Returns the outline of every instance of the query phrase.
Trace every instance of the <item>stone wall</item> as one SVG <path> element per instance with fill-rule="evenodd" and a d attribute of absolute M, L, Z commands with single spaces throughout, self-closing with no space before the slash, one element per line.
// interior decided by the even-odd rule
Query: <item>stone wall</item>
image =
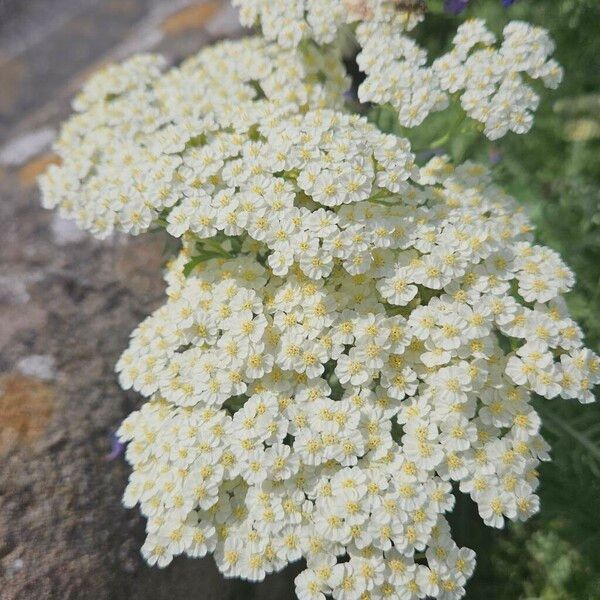
<path fill-rule="evenodd" d="M 209 600 L 242 599 L 284 600 L 292 597 L 294 568 L 256 585 L 222 579 L 211 560 L 177 560 L 165 570 L 147 568 L 139 557 L 145 526 L 137 511 L 123 509 L 120 499 L 130 470 L 113 445 L 113 435 L 122 418 L 138 406 L 141 398 L 119 389 L 113 368 L 128 339 L 129 332 L 163 299 L 161 272 L 165 239 L 158 234 L 134 238 L 118 236 L 100 243 L 41 207 L 34 179 L 55 158 L 50 149 L 60 121 L 68 115 L 70 99 L 86 77 L 100 65 L 138 51 L 163 51 L 173 63 L 216 38 L 240 35 L 232 9 L 216 1 L 194 2 L 167 0 L 0 0 L 0 597 L 4 600 L 119 600 L 188 599 Z"/>

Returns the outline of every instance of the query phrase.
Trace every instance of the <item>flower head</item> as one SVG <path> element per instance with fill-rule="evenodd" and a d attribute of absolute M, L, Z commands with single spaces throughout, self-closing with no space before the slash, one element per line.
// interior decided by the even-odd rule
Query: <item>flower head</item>
<path fill-rule="evenodd" d="M 148 520 L 148 538 L 143 550 L 149 561 L 164 565 L 179 553 L 197 557 L 212 551 L 222 573 L 256 581 L 303 556 L 309 566 L 296 580 L 299 598 L 359 598 L 367 590 L 403 595 L 418 589 L 434 598 L 461 597 L 473 566 L 473 554 L 453 541 L 444 515 L 453 508 L 452 482 L 476 501 L 483 521 L 498 528 L 508 520 L 526 519 L 538 510 L 536 464 L 548 457 L 531 394 L 587 399 L 590 386 L 600 381 L 600 360 L 569 333 L 573 326 L 560 297 L 573 282 L 557 254 L 530 242 L 526 219 L 507 195 L 492 184 L 487 169 L 473 163 L 454 168 L 441 157 L 404 174 L 413 181 L 381 202 L 376 181 L 365 198 L 345 202 L 347 191 L 323 192 L 317 184 L 321 164 L 330 169 L 344 155 L 356 159 L 358 139 L 367 145 L 377 136 L 360 120 L 321 110 L 287 122 L 290 139 L 310 139 L 310 158 L 290 166 L 279 194 L 288 194 L 286 212 L 297 210 L 298 229 L 270 221 L 266 232 L 288 231 L 284 275 L 279 262 L 272 266 L 272 238 L 243 227 L 238 255 L 193 262 L 199 250 L 193 227 L 184 236 L 184 249 L 167 269 L 169 301 L 139 326 L 117 366 L 123 388 L 133 387 L 151 400 L 127 419 L 120 430 L 133 470 L 124 500 L 129 505 L 138 503 Z M 408 159 L 404 146 L 390 146 L 385 135 L 363 160 L 379 172 L 387 167 L 403 173 Z M 252 184 L 271 204 L 268 175 Z M 328 265 L 313 272 L 307 253 Z M 358 257 L 371 266 L 352 274 Z M 535 283 L 541 263 L 545 264 L 543 285 Z M 304 155 L 291 145 L 285 156 Z M 414 558 L 425 550 L 427 565 Z M 350 561 L 336 564 L 339 555 L 347 554 Z"/>
<path fill-rule="evenodd" d="M 574 284 L 573 274 L 554 251 L 534 243 L 529 222 L 516 201 L 494 184 L 487 168 L 470 162 L 454 166 L 441 154 L 419 167 L 407 138 L 383 133 L 365 118 L 345 111 L 342 94 L 348 86 L 339 48 L 341 37 L 352 28 L 361 49 L 357 61 L 367 77 L 358 90 L 361 101 L 388 105 L 408 129 L 455 100 L 491 139 L 529 130 L 539 100 L 527 81 L 540 78 L 549 88 L 558 85 L 563 71 L 550 57 L 554 46 L 546 31 L 518 21 L 506 26 L 500 44 L 480 19 L 460 24 L 450 52 L 429 64 L 426 52 L 406 35 L 423 17 L 419 3 L 383 0 L 234 0 L 246 25 L 259 20 L 265 37 L 217 44 L 170 70 L 159 56 L 142 55 L 106 69 L 88 82 L 73 104 L 77 114 L 64 126 L 56 148 L 63 162 L 41 177 L 43 201 L 102 238 L 115 230 L 138 234 L 160 225 L 181 242 L 181 250 L 166 267 L 167 301 L 137 327 L 116 368 L 122 388 L 136 390 L 149 400 L 125 419 L 117 435 L 133 468 L 124 497 L 126 507 L 139 506 L 148 523 L 142 553 L 150 565 L 167 566 L 175 556 L 213 556 L 223 575 L 257 581 L 303 557 L 307 568 L 295 579 L 299 600 L 394 598 L 461 599 L 474 568 L 474 552 L 453 542 L 446 516 L 454 507 L 453 488 L 470 495 L 486 525 L 502 528 L 507 520 L 525 520 L 539 510 L 537 466 L 550 458 L 532 396 L 593 401 L 593 387 L 600 382 L 600 358 L 583 346 L 581 330 L 571 318 L 562 297 Z M 457 12 L 467 2 L 445 2 Z"/>
<path fill-rule="evenodd" d="M 185 197 L 195 204 L 219 186 L 218 174 L 225 160 L 237 158 L 244 148 L 250 150 L 259 123 L 309 107 L 334 106 L 340 103 L 347 82 L 336 52 L 317 53 L 314 49 L 282 51 L 257 37 L 238 41 L 224 42 L 205 49 L 176 68 L 164 72 L 164 60 L 157 56 L 143 55 L 105 69 L 90 80 L 73 103 L 77 114 L 64 125 L 56 147 L 62 163 L 49 169 L 40 180 L 44 207 L 58 207 L 59 211 L 99 237 L 105 237 L 115 230 L 138 234 L 148 230 Z M 179 208 L 173 216 L 172 230 L 186 230 L 186 216 Z M 212 214 L 204 214 L 198 226 L 200 232 L 211 232 Z M 230 165 L 229 178 L 235 180 L 239 162 Z M 323 69 L 329 74 L 325 81 L 319 76 Z"/>

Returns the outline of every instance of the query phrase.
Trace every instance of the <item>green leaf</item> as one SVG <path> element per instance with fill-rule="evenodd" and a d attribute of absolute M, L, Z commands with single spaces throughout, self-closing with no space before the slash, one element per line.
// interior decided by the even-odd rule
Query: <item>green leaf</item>
<path fill-rule="evenodd" d="M 185 265 L 183 269 L 183 273 L 186 278 L 191 274 L 195 267 L 201 263 L 212 259 L 219 258 L 226 258 L 223 254 L 217 252 L 209 251 L 204 251 L 200 254 L 192 257 Z"/>

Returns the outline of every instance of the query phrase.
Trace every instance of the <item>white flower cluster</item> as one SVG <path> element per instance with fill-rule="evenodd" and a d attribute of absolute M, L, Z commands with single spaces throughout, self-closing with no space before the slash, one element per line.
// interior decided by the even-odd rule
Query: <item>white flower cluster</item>
<path fill-rule="evenodd" d="M 200 196 L 220 185 L 216 175 L 225 159 L 238 156 L 254 137 L 257 123 L 311 107 L 335 107 L 341 103 L 348 84 L 343 67 L 336 52 L 308 48 L 301 50 L 283 50 L 258 38 L 226 42 L 205 49 L 176 68 L 163 73 L 164 60 L 157 56 L 144 55 L 133 58 L 121 65 L 111 66 L 94 76 L 73 104 L 79 112 L 63 128 L 55 148 L 63 163 L 49 169 L 40 179 L 44 207 L 58 208 L 63 216 L 75 219 L 78 225 L 99 237 L 105 237 L 115 230 L 136 234 L 147 230 L 184 197 Z"/>
<path fill-rule="evenodd" d="M 215 151 L 211 156 L 211 179 L 188 195 L 169 213 L 167 231 L 177 237 L 190 230 L 201 240 L 221 235 L 232 236 L 247 235 L 265 245 L 265 256 L 274 274 L 284 276 L 295 261 L 304 274 L 315 280 L 330 275 L 337 258 L 349 274 L 366 273 L 373 264 L 372 246 L 383 249 L 404 243 L 394 228 L 394 220 L 368 219 L 373 205 L 360 205 L 361 201 L 371 198 L 385 202 L 385 198 L 401 190 L 411 194 L 407 178 L 418 173 L 407 140 L 382 133 L 361 117 L 327 110 L 317 110 L 258 125 L 256 139 L 248 142 L 232 156 Z M 421 201 L 418 190 L 413 189 L 415 204 Z M 213 180 L 222 183 L 216 188 Z"/>
<path fill-rule="evenodd" d="M 430 112 L 442 110 L 449 105 L 448 94 L 456 95 L 462 108 L 468 116 L 483 124 L 485 135 L 491 139 L 501 138 L 509 131 L 521 134 L 529 131 L 533 122 L 533 113 L 537 108 L 540 99 L 524 78 L 541 79 L 546 87 L 556 88 L 562 79 L 562 69 L 555 60 L 548 58 L 554 50 L 554 45 L 546 30 L 518 21 L 511 22 L 504 28 L 502 45 L 495 49 L 495 36 L 487 30 L 482 20 L 472 19 L 459 26 L 451 51 L 434 61 L 431 67 L 427 66 L 427 53 L 404 34 L 387 28 L 383 31 L 371 24 L 361 24 L 356 31 L 362 50 L 357 59 L 360 67 L 368 76 L 359 89 L 359 99 L 380 104 L 388 103 L 397 110 L 400 124 L 406 127 L 413 127 L 420 124 Z"/>
<path fill-rule="evenodd" d="M 123 387 L 137 390 L 151 400 L 126 420 L 120 430 L 133 470 L 124 500 L 129 507 L 138 503 L 148 522 L 144 555 L 151 564 L 167 565 L 174 555 L 202 556 L 212 551 L 222 573 L 256 581 L 304 556 L 308 568 L 295 579 L 300 600 L 383 598 L 460 598 L 474 565 L 474 553 L 453 543 L 444 514 L 453 508 L 452 483 L 473 497 L 486 524 L 502 528 L 505 518 L 525 520 L 538 510 L 536 466 L 548 457 L 548 447 L 539 433 L 540 419 L 531 404 L 531 393 L 592 401 L 591 387 L 600 381 L 600 359 L 582 346 L 580 330 L 568 315 L 561 294 L 570 288 L 573 276 L 554 252 L 530 243 L 528 222 L 512 200 L 492 184 L 485 168 L 469 163 L 455 169 L 438 157 L 412 176 L 419 181 L 378 202 L 368 199 L 349 205 L 334 203 L 311 213 L 330 219 L 354 218 L 370 231 L 385 230 L 381 235 L 364 236 L 370 270 L 348 275 L 343 256 L 333 256 L 330 272 L 314 279 L 305 274 L 296 247 L 306 243 L 302 235 L 292 240 L 293 263 L 286 277 L 279 277 L 264 259 L 268 244 L 247 234 L 221 242 L 224 249 L 238 255 L 195 262 L 197 237 L 187 232 L 183 251 L 167 272 L 169 301 L 139 326 L 117 367 Z M 407 156 L 400 147 L 399 170 Z"/>
<path fill-rule="evenodd" d="M 467 115 L 482 124 L 485 135 L 491 139 L 498 139 L 510 131 L 520 134 L 528 132 L 540 99 L 525 78 L 541 80 L 546 87 L 556 88 L 562 79 L 562 67 L 550 57 L 555 47 L 547 31 L 515 20 L 504 27 L 502 43 L 496 49 L 494 36 L 480 19 L 469 20 L 459 26 L 451 51 L 427 66 L 427 53 L 403 32 L 413 29 L 424 16 L 421 12 L 394 0 L 290 0 L 275 2 L 267 0 L 237 0 L 243 23 L 250 25 L 259 19 L 265 36 L 287 47 L 295 47 L 304 39 L 313 39 L 319 44 L 330 44 L 339 39 L 341 30 L 346 23 L 354 23 L 356 38 L 361 50 L 357 58 L 359 67 L 367 76 L 358 91 L 360 100 L 380 105 L 389 104 L 397 112 L 400 125 L 410 128 L 421 124 L 430 113 L 445 109 L 449 103 L 449 96 L 454 95 Z"/>
<path fill-rule="evenodd" d="M 555 252 L 532 243 L 531 227 L 517 203 L 491 182 L 488 170 L 470 162 L 454 168 L 444 156 L 417 167 L 408 139 L 382 133 L 363 117 L 343 112 L 343 95 L 349 86 L 337 40 L 353 29 L 362 49 L 357 60 L 367 77 L 359 90 L 360 99 L 393 106 L 402 125 L 412 128 L 453 99 L 493 137 L 529 129 L 538 98 L 526 81 L 539 78 L 550 88 L 560 82 L 561 68 L 550 58 L 554 46 L 545 31 L 517 21 L 506 26 L 501 46 L 479 20 L 460 26 L 451 51 L 428 66 L 426 53 L 405 35 L 423 16 L 396 0 L 234 0 L 246 25 L 259 21 L 269 42 L 256 38 L 220 43 L 168 71 L 162 58 L 145 54 L 104 70 L 87 84 L 73 104 L 77 113 L 65 126 L 55 147 L 62 161 L 41 178 L 43 202 L 102 238 L 115 230 L 136 234 L 158 225 L 182 241 L 182 250 L 167 268 L 168 301 L 138 327 L 117 366 L 121 385 L 150 399 L 126 419 L 119 432 L 133 469 L 124 499 L 126 506 L 139 504 L 148 524 L 143 553 L 149 563 L 165 567 L 177 554 L 198 557 L 212 553 L 222 574 L 256 581 L 303 557 L 308 567 L 295 579 L 299 600 L 374 600 L 459 599 L 474 568 L 474 552 L 453 542 L 445 515 L 454 508 L 453 488 L 471 496 L 486 524 L 501 528 L 506 520 L 525 520 L 539 509 L 537 465 L 549 457 L 532 396 L 593 401 L 592 387 L 600 382 L 600 359 L 582 344 L 582 331 L 569 316 L 562 295 L 573 286 L 573 275 Z"/>
<path fill-rule="evenodd" d="M 380 25 L 387 24 L 399 31 L 412 29 L 424 17 L 419 10 L 405 10 L 399 0 L 276 0 L 233 0 L 233 5 L 240 7 L 240 21 L 249 28 L 258 22 L 261 26 L 262 34 L 268 39 L 275 41 L 283 47 L 295 47 L 305 40 L 313 40 L 321 45 L 335 43 L 348 24 L 367 22 Z"/>
<path fill-rule="evenodd" d="M 497 49 L 493 47 L 494 37 L 486 28 L 483 21 L 471 20 L 460 26 L 454 41 L 453 50 L 434 62 L 433 69 L 437 74 L 441 88 L 450 93 L 460 92 L 460 102 L 467 115 L 483 124 L 485 135 L 491 139 L 500 138 L 510 131 L 520 134 L 528 132 L 533 124 L 533 113 L 538 108 L 539 98 L 524 77 L 541 80 L 546 87 L 555 89 L 562 80 L 563 70 L 554 59 L 548 59 L 554 49 L 554 45 L 547 31 L 523 22 L 513 21 L 504 28 L 502 43 Z"/>

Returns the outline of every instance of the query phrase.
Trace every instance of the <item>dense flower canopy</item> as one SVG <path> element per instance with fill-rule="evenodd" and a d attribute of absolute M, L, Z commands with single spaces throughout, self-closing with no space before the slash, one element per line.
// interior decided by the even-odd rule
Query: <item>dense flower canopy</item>
<path fill-rule="evenodd" d="M 436 59 L 431 66 L 427 66 L 427 54 L 413 40 L 392 28 L 383 33 L 377 24 L 361 24 L 357 29 L 357 37 L 362 47 L 357 63 L 368 76 L 359 89 L 359 99 L 380 104 L 388 103 L 398 111 L 399 123 L 407 128 L 421 124 L 430 112 L 446 109 L 453 94 L 466 115 L 482 124 L 484 134 L 491 139 L 501 138 L 509 131 L 521 134 L 529 131 L 540 99 L 527 80 L 539 79 L 547 87 L 556 88 L 562 79 L 562 69 L 555 60 L 548 58 L 555 47 L 546 30 L 514 20 L 504 28 L 502 44 L 495 48 L 496 37 L 486 28 L 482 20 L 473 19 L 461 24 L 453 41 L 453 50 Z"/>
<path fill-rule="evenodd" d="M 139 506 L 148 523 L 143 553 L 149 563 L 165 567 L 177 554 L 198 557 L 212 553 L 222 574 L 257 581 L 301 558 L 307 567 L 295 580 L 299 600 L 458 599 L 476 564 L 473 552 L 454 543 L 446 517 L 459 491 L 473 498 L 486 525 L 502 527 L 506 520 L 524 520 L 539 510 L 537 465 L 550 458 L 533 398 L 593 401 L 592 387 L 600 381 L 600 359 L 586 347 L 562 297 L 574 285 L 573 275 L 554 251 L 534 243 L 531 226 L 518 203 L 494 183 L 488 169 L 472 162 L 454 166 L 446 155 L 418 162 L 407 138 L 381 131 L 365 117 L 349 112 L 343 95 L 349 87 L 341 52 L 343 35 L 351 31 L 360 47 L 356 62 L 365 75 L 357 98 L 390 109 L 402 127 L 411 128 L 451 104 L 477 122 L 488 139 L 529 130 L 538 101 L 532 79 L 554 88 L 562 77 L 548 32 L 519 21 L 506 26 L 500 43 L 479 19 L 460 25 L 450 51 L 429 64 L 426 52 L 406 35 L 424 16 L 392 0 L 237 0 L 245 24 L 260 22 L 265 37 L 217 44 L 170 70 L 159 56 L 143 55 L 107 69 L 90 80 L 74 103 L 75 115 L 64 127 L 56 146 L 62 161 L 41 178 L 44 206 L 57 209 L 100 238 L 117 231 L 136 234 L 161 226 L 182 245 L 166 270 L 167 302 L 137 327 L 117 366 L 121 385 L 149 399 L 119 428 L 133 469 L 123 502 Z"/>
<path fill-rule="evenodd" d="M 390 106 L 397 112 L 399 123 L 406 128 L 421 124 L 431 112 L 446 109 L 453 94 L 467 116 L 481 123 L 486 136 L 492 139 L 500 138 L 508 132 L 526 133 L 531 127 L 539 98 L 527 80 L 541 80 L 546 87 L 556 88 L 562 78 L 562 69 L 555 60 L 549 58 L 555 47 L 546 30 L 520 21 L 510 22 L 504 30 L 502 43 L 496 47 L 496 38 L 480 19 L 469 20 L 460 25 L 450 51 L 427 66 L 427 53 L 407 35 L 425 16 L 415 3 L 392 0 L 284 0 L 277 2 L 266 0 L 235 0 L 241 8 L 241 21 L 248 25 L 259 22 L 266 37 L 277 41 L 285 47 L 294 47 L 307 38 L 323 45 L 336 43 L 352 27 L 361 52 L 358 57 L 358 65 L 367 77 L 358 89 L 360 101 Z"/>
<path fill-rule="evenodd" d="M 147 230 L 157 223 L 162 213 L 177 204 L 185 195 L 204 194 L 218 186 L 215 176 L 225 159 L 238 156 L 252 140 L 256 124 L 305 107 L 340 106 L 348 83 L 337 52 L 320 53 L 311 47 L 301 51 L 279 49 L 258 37 L 208 47 L 176 68 L 164 72 L 164 60 L 158 56 L 147 55 L 137 56 L 120 65 L 110 67 L 93 77 L 73 103 L 78 112 L 64 127 L 55 148 L 62 160 L 61 166 L 52 166 L 41 179 L 44 206 L 59 209 L 64 216 L 75 219 L 79 226 L 103 238 L 115 230 L 136 234 Z"/>
<path fill-rule="evenodd" d="M 600 380 L 600 361 L 581 345 L 581 331 L 569 317 L 560 295 L 572 285 L 572 275 L 553 251 L 531 244 L 528 222 L 513 200 L 492 184 L 486 169 L 472 163 L 453 169 L 445 160 L 435 159 L 412 176 L 421 183 L 402 188 L 382 204 L 368 200 L 305 213 L 320 241 L 361 224 L 369 270 L 349 275 L 342 256 L 333 256 L 326 273 L 306 273 L 298 246 L 305 245 L 306 234 L 290 232 L 288 253 L 296 258 L 283 278 L 266 263 L 269 242 L 245 234 L 235 258 L 215 258 L 195 264 L 197 237 L 186 233 L 184 250 L 167 271 L 169 301 L 138 327 L 118 365 L 122 385 L 150 397 L 150 402 L 126 420 L 120 432 L 134 470 L 124 499 L 129 506 L 138 503 L 149 522 L 144 554 L 151 563 L 167 564 L 175 554 L 200 556 L 212 551 L 223 574 L 256 580 L 304 556 L 308 567 L 296 580 L 299 598 L 358 598 L 368 590 L 376 597 L 461 597 L 474 564 L 474 553 L 453 543 L 444 514 L 453 508 L 452 482 L 474 499 L 486 524 L 501 528 L 506 518 L 524 520 L 538 511 L 537 465 L 548 458 L 548 447 L 539 432 L 541 422 L 531 403 L 531 393 L 591 401 L 590 387 Z M 385 223 L 386 231 L 373 235 Z"/>
<path fill-rule="evenodd" d="M 388 31 L 392 30 L 400 31 L 413 29 L 424 18 L 421 10 L 404 10 L 399 0 L 281 0 L 274 2 L 267 0 L 233 0 L 233 4 L 240 7 L 240 19 L 243 25 L 251 26 L 259 22 L 263 34 L 266 38 L 277 42 L 283 47 L 295 47 L 305 40 L 314 40 L 318 45 L 331 44 L 337 41 L 341 33 L 347 31 L 349 25 L 353 26 L 362 23 L 383 27 Z"/>

